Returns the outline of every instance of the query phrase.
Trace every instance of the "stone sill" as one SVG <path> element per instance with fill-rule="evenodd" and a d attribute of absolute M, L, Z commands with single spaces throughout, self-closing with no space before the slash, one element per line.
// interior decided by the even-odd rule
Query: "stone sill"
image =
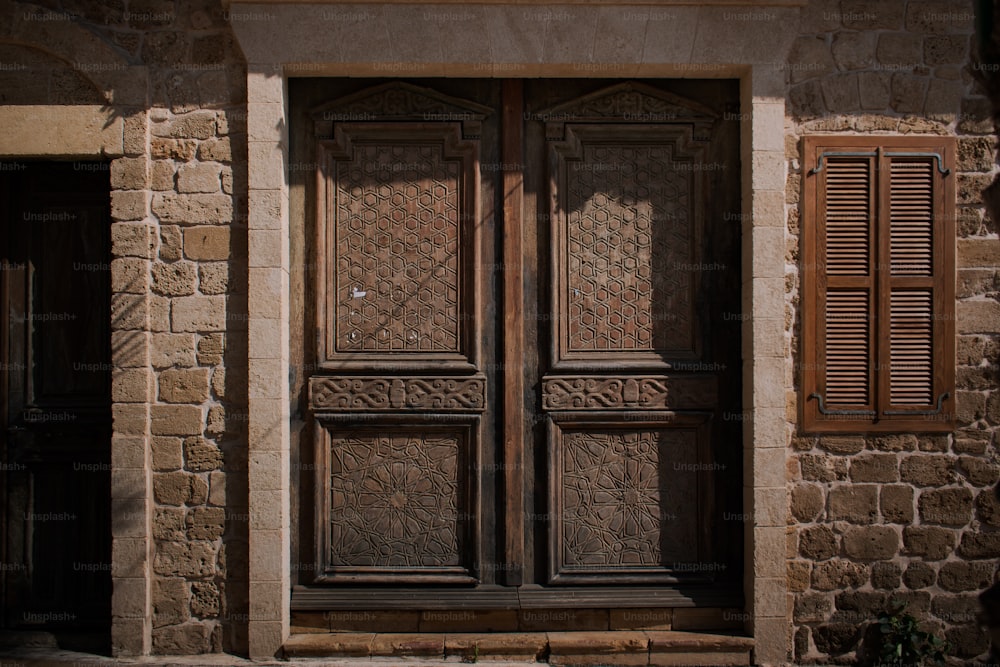
<path fill-rule="evenodd" d="M 410 658 L 479 660 L 546 661 L 550 664 L 711 665 L 749 665 L 754 642 L 751 638 L 733 635 L 669 631 L 611 631 L 605 632 L 469 633 L 348 633 L 292 634 L 282 647 L 285 658 Z"/>
<path fill-rule="evenodd" d="M 357 0 L 346 2 L 342 0 L 222 0 L 225 7 L 238 4 L 251 4 L 261 7 L 297 4 L 340 5 L 338 6 L 352 5 L 356 6 L 401 4 L 410 5 L 534 5 L 540 6 L 567 5 L 633 6 L 724 6 L 752 8 L 765 7 L 801 7 L 807 5 L 808 0 L 470 0 Z"/>

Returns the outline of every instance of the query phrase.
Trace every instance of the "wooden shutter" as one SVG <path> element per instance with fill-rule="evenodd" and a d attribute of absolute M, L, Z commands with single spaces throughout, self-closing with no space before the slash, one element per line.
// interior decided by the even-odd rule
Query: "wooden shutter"
<path fill-rule="evenodd" d="M 802 398 L 803 428 L 810 432 L 919 431 L 951 430 L 954 422 L 954 209 L 953 139 L 937 137 L 810 137 L 805 140 L 802 299 Z"/>
<path fill-rule="evenodd" d="M 870 319 L 874 288 L 872 227 L 875 201 L 873 196 L 874 162 L 870 157 L 847 157 L 829 160 L 824 191 L 824 205 L 820 210 L 820 225 L 825 240 L 820 247 L 819 261 L 826 284 L 819 294 L 818 305 L 824 316 L 820 324 L 825 332 L 821 358 L 826 389 L 824 404 L 837 411 L 870 412 L 872 397 L 871 355 L 873 346 Z"/>

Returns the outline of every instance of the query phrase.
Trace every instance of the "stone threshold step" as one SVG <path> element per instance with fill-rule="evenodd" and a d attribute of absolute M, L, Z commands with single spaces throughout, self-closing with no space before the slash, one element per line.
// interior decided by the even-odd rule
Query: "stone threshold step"
<path fill-rule="evenodd" d="M 664 666 L 687 665 L 749 665 L 753 640 L 747 637 L 723 634 L 670 631 L 590 631 L 584 632 L 454 633 L 308 633 L 291 635 L 283 646 L 285 658 L 350 657 L 367 659 L 392 658 L 431 658 L 465 662 L 508 661 L 547 662 L 553 665 L 643 665 Z"/>

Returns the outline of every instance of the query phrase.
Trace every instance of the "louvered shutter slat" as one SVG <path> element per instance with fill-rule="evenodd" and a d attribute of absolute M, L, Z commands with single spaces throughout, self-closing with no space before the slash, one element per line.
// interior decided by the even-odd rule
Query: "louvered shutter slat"
<path fill-rule="evenodd" d="M 932 290 L 893 290 L 890 301 L 890 384 L 891 402 L 895 405 L 929 405 L 933 403 L 933 305 Z"/>
<path fill-rule="evenodd" d="M 867 405 L 870 399 L 869 362 L 870 357 L 869 298 L 865 290 L 837 290 L 828 292 L 826 296 L 826 400 L 829 405 Z"/>
<path fill-rule="evenodd" d="M 892 160 L 890 179 L 890 252 L 891 274 L 898 275 L 932 276 L 933 268 L 933 163 L 929 160 L 912 161 L 897 159 Z"/>
<path fill-rule="evenodd" d="M 826 271 L 828 275 L 867 275 L 869 271 L 871 242 L 870 235 L 870 203 L 871 199 L 870 164 L 868 159 L 856 159 L 848 160 L 839 159 L 829 161 L 826 191 Z"/>

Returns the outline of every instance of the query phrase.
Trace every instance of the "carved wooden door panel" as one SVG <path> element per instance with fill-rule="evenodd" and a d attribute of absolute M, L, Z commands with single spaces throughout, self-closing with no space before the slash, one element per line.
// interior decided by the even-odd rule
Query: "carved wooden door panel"
<path fill-rule="evenodd" d="M 318 529 L 317 544 L 318 582 L 423 583 L 477 583 L 484 540 L 493 533 L 491 522 L 480 513 L 484 494 L 478 475 L 490 424 L 484 416 L 488 395 L 483 362 L 485 297 L 480 265 L 492 196 L 480 183 L 480 133 L 492 109 L 416 86 L 391 83 L 334 101 L 314 111 L 319 144 L 317 252 L 317 366 L 308 386 L 309 407 L 315 419 L 317 459 L 322 475 L 317 484 Z"/>
<path fill-rule="evenodd" d="M 739 443 L 739 429 L 721 421 L 720 387 L 738 380 L 738 350 L 732 347 L 739 337 L 738 235 L 717 230 L 725 210 L 739 210 L 731 184 L 709 173 L 736 162 L 718 142 L 719 112 L 650 85 L 631 82 L 612 85 L 539 108 L 554 96 L 550 90 L 528 87 L 531 123 L 527 148 L 528 187 L 538 193 L 535 235 L 547 239 L 548 248 L 539 247 L 537 305 L 538 338 L 548 343 L 535 368 L 541 396 L 533 420 L 544 426 L 533 442 L 544 454 L 535 457 L 535 485 L 547 490 L 533 499 L 545 520 L 534 532 L 535 576 L 549 585 L 647 585 L 709 583 L 731 577 L 734 560 L 718 547 L 726 530 L 739 536 L 743 525 L 725 527 L 716 513 L 739 505 L 739 500 L 719 493 L 719 479 L 733 478 L 733 443 Z M 739 400 L 730 387 L 721 389 L 733 414 L 739 414 Z"/>

